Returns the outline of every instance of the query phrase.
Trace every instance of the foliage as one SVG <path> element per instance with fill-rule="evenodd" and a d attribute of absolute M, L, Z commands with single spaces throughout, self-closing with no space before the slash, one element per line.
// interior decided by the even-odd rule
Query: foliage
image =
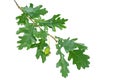
<path fill-rule="evenodd" d="M 22 12 L 22 14 L 16 17 L 18 26 L 19 25 L 21 25 L 23 26 L 19 28 L 16 33 L 17 34 L 19 35 L 19 41 L 16 42 L 20 45 L 18 45 L 18 49 L 20 50 L 24 48 L 26 48 L 28 50 L 32 48 L 36 48 L 37 49 L 36 53 L 36 57 L 37 59 L 41 58 L 43 63 L 45 62 L 50 53 L 51 53 L 50 48 L 47 37 L 49 36 L 55 40 L 56 42 L 56 48 L 57 50 L 56 55 L 59 55 L 60 57 L 59 61 L 57 62 L 56 67 L 61 67 L 60 73 L 61 72 L 63 77 L 67 77 L 69 72 L 68 65 L 69 67 L 69 63 L 67 62 L 72 60 L 73 61 L 73 65 L 74 63 L 79 71 L 81 68 L 85 69 L 83 68 L 89 67 L 90 62 L 88 61 L 89 57 L 88 55 L 84 54 L 85 50 L 87 50 L 87 48 L 84 44 L 76 42 L 77 38 L 71 39 L 69 38 L 65 39 L 55 36 L 57 37 L 54 37 L 50 34 L 47 32 L 51 29 L 55 32 L 57 27 L 58 28 L 61 30 L 65 28 L 66 28 L 65 23 L 68 20 L 63 18 L 62 17 L 61 19 L 60 14 L 53 15 L 53 17 L 49 19 L 43 19 L 43 16 L 48 13 L 48 11 L 40 5 L 35 7 L 34 6 L 32 3 L 28 6 L 22 7 L 19 6 L 16 1 L 15 2 L 18 7 Z M 68 60 L 67 59 L 66 61 L 65 54 L 63 53 L 67 53 L 68 55 Z M 64 51 L 63 50 L 64 48 Z"/>

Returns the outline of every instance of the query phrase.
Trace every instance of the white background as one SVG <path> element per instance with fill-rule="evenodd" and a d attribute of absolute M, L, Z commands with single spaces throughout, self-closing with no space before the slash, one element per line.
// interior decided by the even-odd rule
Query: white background
<path fill-rule="evenodd" d="M 79 71 L 78 71 L 74 65 L 69 66 L 70 72 L 69 76 L 65 79 L 61 76 L 60 72 L 60 68 L 56 68 L 56 62 L 58 61 L 59 57 L 55 55 L 55 49 L 53 41 L 51 42 L 52 50 L 51 54 L 48 58 L 44 65 L 43 63 L 42 65 L 41 59 L 37 60 L 35 57 L 35 49 L 27 51 L 24 49 L 20 51 L 17 48 L 17 43 L 16 43 L 18 39 L 16 33 L 17 28 L 18 30 L 18 26 L 16 23 L 15 17 L 19 15 L 21 12 L 16 6 L 13 1 L 14 0 L 1 0 L 0 3 L 0 80 L 120 80 L 120 1 L 118 0 L 17 0 L 20 5 L 23 6 L 27 5 L 31 2 L 36 5 L 42 4 L 49 12 L 46 16 L 46 18 L 49 18 L 54 14 L 60 13 L 62 17 L 69 19 L 69 20 L 66 24 L 67 28 L 66 30 L 60 31 L 58 29 L 58 33 L 55 34 L 59 36 L 65 38 L 68 36 L 72 37 L 77 37 L 79 42 L 83 43 L 88 46 L 88 50 L 86 52 L 90 57 L 90 63 L 91 61 L 90 67 L 84 70 L 83 69 Z"/>

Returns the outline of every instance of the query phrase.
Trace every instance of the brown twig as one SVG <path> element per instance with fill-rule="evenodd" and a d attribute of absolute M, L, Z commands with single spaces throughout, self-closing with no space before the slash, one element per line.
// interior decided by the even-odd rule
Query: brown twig
<path fill-rule="evenodd" d="M 54 37 L 50 34 L 48 32 L 48 35 L 52 38 L 57 42 L 58 42 L 55 37 Z"/>
<path fill-rule="evenodd" d="M 18 8 L 23 12 L 22 8 L 20 7 L 16 0 L 14 0 L 15 3 Z M 55 37 L 48 33 L 49 36 L 55 40 L 55 42 L 58 42 Z M 35 24 L 34 20 L 31 18 L 30 19 L 30 15 L 29 17 L 26 17 L 33 22 Z M 39 26 L 36 26 L 40 28 L 41 31 L 43 29 Z"/>
<path fill-rule="evenodd" d="M 18 8 L 22 11 L 21 7 L 20 7 L 16 1 L 17 0 L 14 0 L 15 3 Z"/>

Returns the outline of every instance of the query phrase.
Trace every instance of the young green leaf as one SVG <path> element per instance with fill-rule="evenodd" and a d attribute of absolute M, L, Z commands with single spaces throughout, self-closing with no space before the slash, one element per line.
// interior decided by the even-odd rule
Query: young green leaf
<path fill-rule="evenodd" d="M 87 47 L 81 44 L 77 44 L 78 48 L 77 50 L 69 51 L 68 61 L 69 59 L 69 62 L 72 58 L 73 60 L 73 64 L 76 64 L 77 68 L 79 69 L 83 68 L 84 70 L 87 66 L 88 68 L 90 63 L 89 60 L 88 62 L 89 56 L 82 53 L 84 52 L 86 48 Z"/>
<path fill-rule="evenodd" d="M 38 60 L 41 55 L 42 60 L 43 64 L 46 60 L 46 58 L 47 56 L 44 51 L 44 48 L 48 47 L 48 45 L 45 41 L 44 39 L 40 39 L 40 41 L 39 39 L 40 43 L 38 43 L 37 50 L 36 57 Z"/>
<path fill-rule="evenodd" d="M 22 14 L 21 15 L 16 17 L 17 21 L 18 20 L 17 24 L 19 25 L 23 25 L 27 22 L 29 21 L 26 14 L 24 13 Z"/>
<path fill-rule="evenodd" d="M 61 18 L 60 15 L 61 14 L 56 14 L 58 15 L 55 15 L 51 18 L 47 20 L 41 20 L 39 23 L 40 26 L 47 26 L 53 30 L 54 31 L 56 31 L 56 28 L 58 28 L 62 30 L 64 28 L 66 28 L 65 23 L 68 19 Z"/>
<path fill-rule="evenodd" d="M 67 27 L 64 25 L 65 23 L 68 19 L 60 18 L 60 14 L 56 14 L 58 15 L 55 15 L 50 19 L 46 21 L 49 22 L 49 26 L 47 27 L 52 28 L 53 31 L 56 31 L 55 27 L 56 27 L 62 30 L 62 29 Z"/>
<path fill-rule="evenodd" d="M 74 42 L 78 39 L 77 38 L 71 39 L 70 38 L 64 39 L 59 37 L 55 37 L 58 39 L 58 43 L 62 46 L 60 47 L 63 47 L 67 54 L 70 50 L 71 51 L 74 50 L 77 46 L 76 47 L 76 42 Z"/>
<path fill-rule="evenodd" d="M 32 18 L 37 18 L 41 16 L 41 15 L 45 15 L 48 11 L 44 8 L 42 8 L 42 5 L 41 5 L 34 7 L 33 6 L 32 2 L 28 8 L 28 6 L 24 7 L 22 7 L 23 12 L 27 14 Z"/>
<path fill-rule="evenodd" d="M 56 67 L 60 67 L 61 65 L 61 69 L 60 72 L 61 72 L 63 77 L 67 77 L 69 72 L 67 65 L 68 66 L 69 66 L 68 62 L 65 60 L 63 56 L 61 56 L 61 57 L 57 64 L 56 63 Z"/>
<path fill-rule="evenodd" d="M 67 77 L 69 72 L 69 68 L 68 70 L 69 63 L 65 60 L 64 55 L 61 50 L 62 46 L 60 43 L 62 42 L 62 39 L 60 38 L 59 37 L 58 44 L 56 44 L 56 48 L 58 49 L 56 53 L 58 55 L 60 55 L 60 58 L 56 65 L 56 67 L 57 67 L 61 66 L 61 70 L 59 71 L 61 72 L 63 77 Z"/>
<path fill-rule="evenodd" d="M 24 49 L 22 48 L 27 47 L 27 49 L 30 49 L 32 44 L 36 43 L 36 39 L 33 35 L 34 26 L 33 28 L 32 24 L 28 23 L 24 26 L 26 27 L 20 28 L 19 29 L 17 32 L 17 34 L 24 33 L 24 35 L 23 36 L 19 36 L 20 39 L 17 43 L 21 44 L 18 46 L 18 49 Z"/>
<path fill-rule="evenodd" d="M 37 46 L 37 50 L 36 57 L 38 60 L 41 55 L 42 61 L 43 64 L 46 60 L 46 56 L 44 52 L 38 47 Z"/>
<path fill-rule="evenodd" d="M 69 37 L 68 39 L 64 39 L 63 46 L 67 54 L 70 50 L 71 51 L 74 50 L 76 47 L 75 41 L 78 39 L 74 38 L 76 39 L 71 39 L 71 41 Z"/>

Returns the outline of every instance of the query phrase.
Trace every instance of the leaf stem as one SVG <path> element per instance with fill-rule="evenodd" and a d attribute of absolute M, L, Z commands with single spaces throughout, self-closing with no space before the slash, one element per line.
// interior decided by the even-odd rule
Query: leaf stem
<path fill-rule="evenodd" d="M 20 9 L 23 13 L 23 11 L 19 5 L 16 0 L 14 0 L 15 3 L 19 10 Z M 54 42 L 58 42 L 55 37 L 48 33 L 49 36 L 54 40 L 56 41 Z M 27 18 L 35 24 L 34 20 L 29 16 Z M 41 31 L 43 29 L 39 26 L 37 26 L 40 28 Z"/>

